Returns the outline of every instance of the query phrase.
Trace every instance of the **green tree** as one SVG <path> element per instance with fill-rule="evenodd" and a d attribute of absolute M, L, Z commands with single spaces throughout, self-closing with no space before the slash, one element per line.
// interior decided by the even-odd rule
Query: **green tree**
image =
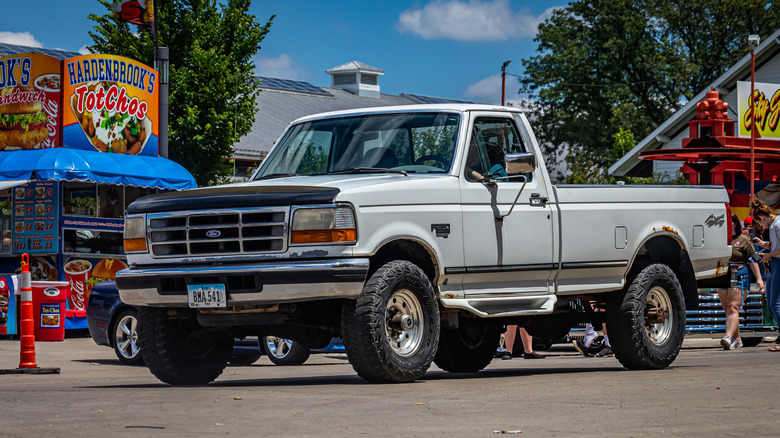
<path fill-rule="evenodd" d="M 669 32 L 669 40 L 680 46 L 691 62 L 687 93 L 692 96 L 700 92 L 750 51 L 747 41 L 748 34 L 759 34 L 764 39 L 780 28 L 780 9 L 776 1 L 768 0 L 651 0 L 649 4 L 653 15 L 657 17 L 661 26 Z"/>
<path fill-rule="evenodd" d="M 261 42 L 270 30 L 274 15 L 262 26 L 249 11 L 251 0 L 227 0 L 226 4 L 210 0 L 170 0 L 157 3 L 159 44 L 170 49 L 169 158 L 181 164 L 193 174 L 200 185 L 220 180 L 231 171 L 223 159 L 231 155 L 233 143 L 251 130 L 256 111 L 255 97 L 259 90 L 254 75 L 251 59 L 259 50 Z M 111 1 L 99 0 L 108 9 L 105 15 L 90 14 L 89 18 L 97 23 L 90 35 L 95 43 L 88 48 L 93 52 L 108 53 L 127 57 L 152 65 L 154 54 L 154 42 L 149 35 L 135 26 L 116 21 L 111 11 Z"/>
<path fill-rule="evenodd" d="M 441 126 L 430 129 L 413 129 L 412 132 L 415 155 L 415 162 L 425 155 L 430 158 L 419 163 L 436 167 L 450 164 L 454 150 L 454 137 L 456 130 L 456 126 Z"/>
<path fill-rule="evenodd" d="M 544 146 L 548 161 L 557 162 L 558 151 L 565 146 L 580 165 L 590 162 L 602 168 L 612 160 L 611 139 L 622 129 L 632 132 L 635 138 L 643 138 L 713 80 L 747 52 L 747 33 L 756 33 L 765 37 L 780 27 L 780 8 L 774 7 L 772 0 L 576 0 L 557 10 L 540 26 L 535 40 L 538 44 L 537 54 L 523 61 L 525 73 L 520 79 L 521 89 L 529 94 L 537 135 Z"/>

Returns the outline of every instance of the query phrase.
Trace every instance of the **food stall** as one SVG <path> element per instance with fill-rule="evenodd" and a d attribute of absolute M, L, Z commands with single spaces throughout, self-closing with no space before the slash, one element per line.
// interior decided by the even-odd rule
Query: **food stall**
<path fill-rule="evenodd" d="M 20 270 L 20 254 L 29 253 L 32 280 L 68 281 L 69 285 L 65 329 L 86 328 L 85 312 L 89 291 L 96 282 L 114 278 L 117 271 L 125 267 L 122 235 L 124 224 L 123 215 L 128 205 L 138 198 L 161 191 L 178 190 L 197 187 L 193 177 L 177 163 L 158 156 L 158 76 L 155 70 L 133 60 L 110 55 L 88 55 L 58 58 L 32 51 L 0 56 L 0 233 L 0 280 Z"/>

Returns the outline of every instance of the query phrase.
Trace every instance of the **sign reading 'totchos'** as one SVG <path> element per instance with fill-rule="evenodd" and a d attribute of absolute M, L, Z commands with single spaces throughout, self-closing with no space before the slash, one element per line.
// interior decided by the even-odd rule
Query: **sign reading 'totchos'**
<path fill-rule="evenodd" d="M 63 146 L 73 148 L 132 155 L 158 155 L 158 92 L 159 78 L 156 70 L 133 60 L 111 55 L 84 55 L 63 61 Z"/>

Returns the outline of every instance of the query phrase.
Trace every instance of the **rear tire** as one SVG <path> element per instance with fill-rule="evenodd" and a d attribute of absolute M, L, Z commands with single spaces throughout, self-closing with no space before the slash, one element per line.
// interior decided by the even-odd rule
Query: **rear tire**
<path fill-rule="evenodd" d="M 310 356 L 310 352 L 309 348 L 300 342 L 273 336 L 264 337 L 264 347 L 267 357 L 275 364 L 281 366 L 295 366 L 304 364 Z"/>
<path fill-rule="evenodd" d="M 342 337 L 349 360 L 358 375 L 368 381 L 377 383 L 398 382 L 410 382 L 422 377 L 430 366 L 437 350 L 440 328 L 440 318 L 437 299 L 430 281 L 419 267 L 408 261 L 391 261 L 382 266 L 371 276 L 357 300 L 345 300 L 342 309 Z"/>
<path fill-rule="evenodd" d="M 232 354 L 233 338 L 228 332 L 206 330 L 199 326 L 195 319 L 170 319 L 165 308 L 140 307 L 138 312 L 139 322 L 139 342 L 145 363 L 153 374 L 160 380 L 171 385 L 189 385 L 206 384 L 216 379 L 224 370 Z"/>
<path fill-rule="evenodd" d="M 434 361 L 438 367 L 446 371 L 462 373 L 477 372 L 485 368 L 492 360 L 499 345 L 501 334 L 501 328 L 498 324 L 483 322 L 474 322 L 461 318 L 458 329 L 445 329 L 441 330 L 438 349 Z"/>
<path fill-rule="evenodd" d="M 657 263 L 644 267 L 632 281 L 621 301 L 612 306 L 607 325 L 610 342 L 616 357 L 624 367 L 631 369 L 658 369 L 666 367 L 674 361 L 678 354 L 682 345 L 685 326 L 685 309 L 682 288 L 675 274 L 668 266 Z"/>

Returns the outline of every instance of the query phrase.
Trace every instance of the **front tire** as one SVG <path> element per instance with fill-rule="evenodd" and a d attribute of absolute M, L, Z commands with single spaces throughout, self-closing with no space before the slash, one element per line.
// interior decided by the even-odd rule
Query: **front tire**
<path fill-rule="evenodd" d="M 446 371 L 463 373 L 472 372 L 477 372 L 485 368 L 492 360 L 500 343 L 501 327 L 497 324 L 482 321 L 476 322 L 461 319 L 458 329 L 445 329 L 441 330 L 439 345 L 434 361 L 438 367 Z"/>
<path fill-rule="evenodd" d="M 624 367 L 631 369 L 658 369 L 666 367 L 674 361 L 680 350 L 683 341 L 685 325 L 685 309 L 682 288 L 675 274 L 668 266 L 657 263 L 644 267 L 634 278 L 618 306 L 613 308 L 607 324 L 610 342 L 616 357 Z"/>
<path fill-rule="evenodd" d="M 357 300 L 347 300 L 342 307 L 342 336 L 349 361 L 359 376 L 368 381 L 377 383 L 398 382 L 410 382 L 422 377 L 430 366 L 436 353 L 439 338 L 440 318 L 437 299 L 430 281 L 419 267 L 408 261 L 391 261 L 378 269 L 367 282 Z"/>
<path fill-rule="evenodd" d="M 232 354 L 233 338 L 228 332 L 207 330 L 199 326 L 195 318 L 183 319 L 170 319 L 165 308 L 140 307 L 138 312 L 139 324 L 139 341 L 144 360 L 150 370 L 159 380 L 172 385 L 189 385 L 206 384 L 216 379 L 224 370 Z"/>
<path fill-rule="evenodd" d="M 111 342 L 115 353 L 120 362 L 127 365 L 139 365 L 144 363 L 140 348 L 138 344 L 137 323 L 138 325 L 137 313 L 134 309 L 126 308 L 118 314 L 112 330 L 113 335 Z"/>

